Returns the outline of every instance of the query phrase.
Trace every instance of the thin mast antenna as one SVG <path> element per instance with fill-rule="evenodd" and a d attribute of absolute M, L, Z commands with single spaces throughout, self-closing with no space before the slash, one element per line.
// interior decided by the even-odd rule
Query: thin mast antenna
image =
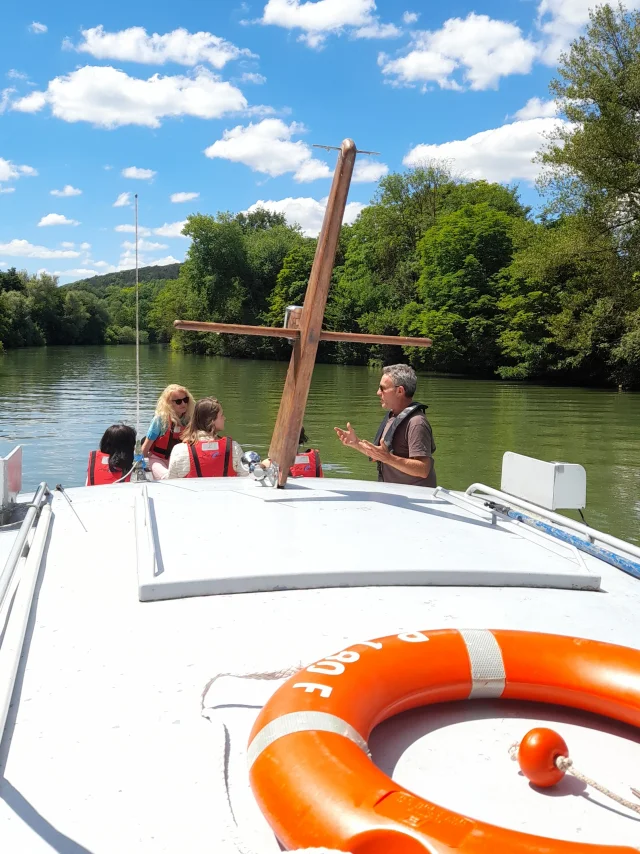
<path fill-rule="evenodd" d="M 138 195 L 136 192 L 135 197 L 135 282 L 136 304 L 136 436 L 138 436 L 140 431 L 140 370 L 139 347 L 139 284 L 138 261 Z"/>

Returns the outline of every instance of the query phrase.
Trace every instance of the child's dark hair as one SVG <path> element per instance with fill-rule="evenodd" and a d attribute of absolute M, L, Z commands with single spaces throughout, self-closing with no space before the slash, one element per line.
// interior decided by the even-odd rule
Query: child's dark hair
<path fill-rule="evenodd" d="M 126 474 L 132 468 L 136 438 L 136 433 L 133 427 L 120 423 L 111 426 L 106 430 L 100 442 L 100 452 L 109 455 L 109 461 L 108 465 L 110 472 Z"/>

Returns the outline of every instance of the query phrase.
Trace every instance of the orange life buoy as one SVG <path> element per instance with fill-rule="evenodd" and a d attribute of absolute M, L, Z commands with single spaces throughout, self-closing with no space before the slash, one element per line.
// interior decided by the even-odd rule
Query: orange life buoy
<path fill-rule="evenodd" d="M 375 726 L 393 715 L 422 705 L 463 699 L 492 698 L 546 702 L 574 707 L 640 727 L 640 650 L 571 637 L 518 631 L 446 629 L 408 633 L 353 645 L 310 666 L 289 679 L 266 704 L 252 730 L 248 750 L 251 786 L 258 803 L 279 840 L 289 848 L 321 846 L 363 854 L 592 854 L 637 854 L 636 848 L 554 840 L 502 828 L 467 817 L 427 801 L 396 784 L 371 762 L 366 741 Z"/>

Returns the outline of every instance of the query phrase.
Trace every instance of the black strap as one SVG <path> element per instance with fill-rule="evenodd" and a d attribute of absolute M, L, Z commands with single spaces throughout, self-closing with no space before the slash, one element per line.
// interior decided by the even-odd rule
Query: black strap
<path fill-rule="evenodd" d="M 424 413 L 428 407 L 424 404 L 417 402 L 413 402 L 392 419 L 392 423 L 384 437 L 384 443 L 388 450 L 391 450 L 394 436 L 397 429 L 404 420 L 412 417 L 419 412 Z M 387 414 L 383 419 L 379 427 L 373 443 L 375 445 L 379 445 L 386 426 L 390 419 L 390 414 Z M 376 461 L 378 477 L 378 481 L 383 481 L 383 470 L 381 461 Z"/>
<path fill-rule="evenodd" d="M 202 473 L 200 464 L 195 448 L 195 444 L 190 444 L 189 448 L 196 471 L 196 476 L 200 478 L 202 477 Z"/>
<path fill-rule="evenodd" d="M 315 460 L 315 475 L 316 477 L 320 477 L 320 460 L 319 453 L 316 449 L 311 452 L 314 454 Z"/>
<path fill-rule="evenodd" d="M 95 485 L 95 472 L 96 456 L 97 452 L 93 450 L 90 454 L 89 471 L 89 481 L 90 485 Z"/>
<path fill-rule="evenodd" d="M 167 445 L 166 456 L 169 457 L 173 448 L 177 445 L 181 443 L 181 440 L 175 437 L 173 429 L 171 429 Z"/>
<path fill-rule="evenodd" d="M 406 419 L 411 417 L 418 412 L 424 413 L 428 407 L 424 404 L 417 402 L 413 402 L 392 419 L 392 423 L 385 435 L 384 439 L 384 443 L 388 449 L 391 449 L 394 434 L 402 422 Z M 386 425 L 390 419 L 389 413 L 383 418 L 375 438 L 373 444 L 379 445 Z"/>
<path fill-rule="evenodd" d="M 228 476 L 230 456 L 231 456 L 232 445 L 233 443 L 231 437 L 227 437 L 226 440 L 225 455 L 224 459 L 223 476 L 226 477 Z"/>

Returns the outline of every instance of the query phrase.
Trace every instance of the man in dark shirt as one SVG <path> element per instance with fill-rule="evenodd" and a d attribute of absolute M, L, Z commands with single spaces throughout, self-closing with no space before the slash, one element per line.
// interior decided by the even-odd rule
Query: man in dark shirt
<path fill-rule="evenodd" d="M 347 422 L 347 429 L 334 428 L 340 440 L 345 446 L 354 448 L 378 463 L 378 479 L 385 482 L 432 487 L 437 485 L 433 454 L 436 448 L 430 425 L 424 413 L 426 407 L 413 401 L 417 383 L 415 371 L 408 365 L 399 364 L 385 367 L 377 393 L 383 408 L 388 410 L 388 414 L 379 431 L 375 444 L 358 438 L 352 425 Z"/>

